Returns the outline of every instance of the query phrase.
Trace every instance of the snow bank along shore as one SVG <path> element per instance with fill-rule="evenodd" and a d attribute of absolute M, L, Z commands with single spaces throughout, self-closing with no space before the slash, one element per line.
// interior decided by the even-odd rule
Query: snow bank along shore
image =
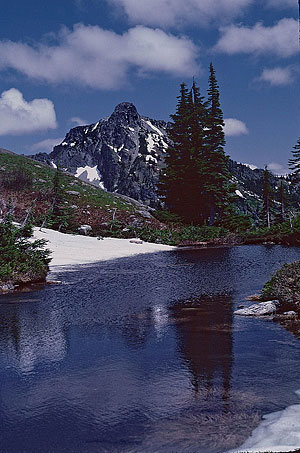
<path fill-rule="evenodd" d="M 245 453 L 264 452 L 290 452 L 300 448 L 300 404 L 296 404 L 286 408 L 286 409 L 266 415 L 261 423 L 253 432 L 249 439 L 240 447 L 238 449 L 232 450 L 228 453 L 236 453 L 241 452 Z M 300 390 L 295 393 L 300 397 Z"/>
<path fill-rule="evenodd" d="M 34 237 L 37 239 L 44 239 L 48 241 L 46 247 L 52 252 L 51 256 L 52 260 L 50 264 L 50 269 L 54 266 L 61 266 L 85 264 L 131 256 L 139 254 L 144 254 L 163 251 L 174 250 L 175 247 L 159 244 L 145 243 L 139 244 L 130 242 L 130 239 L 122 239 L 106 238 L 99 240 L 95 237 L 84 236 L 61 233 L 50 229 L 43 228 L 41 232 L 39 228 L 34 228 Z"/>

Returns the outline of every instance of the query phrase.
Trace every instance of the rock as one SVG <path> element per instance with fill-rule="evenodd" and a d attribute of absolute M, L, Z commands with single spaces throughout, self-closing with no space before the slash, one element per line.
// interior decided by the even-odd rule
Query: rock
<path fill-rule="evenodd" d="M 287 311 L 289 312 L 284 312 L 283 314 L 286 318 L 291 319 L 293 319 L 297 317 L 297 313 L 294 311 Z"/>
<path fill-rule="evenodd" d="M 70 191 L 66 191 L 67 194 L 76 196 L 80 196 L 80 192 L 76 191 L 68 190 Z"/>
<path fill-rule="evenodd" d="M 16 288 L 15 287 L 12 283 L 7 282 L 9 283 L 7 283 L 0 285 L 0 293 L 2 292 L 4 293 L 12 291 Z"/>
<path fill-rule="evenodd" d="M 143 217 L 148 219 L 152 219 L 154 217 L 147 211 L 137 211 L 137 214 L 141 215 Z"/>
<path fill-rule="evenodd" d="M 143 241 L 139 239 L 132 239 L 131 238 L 130 243 L 139 244 L 143 244 Z"/>
<path fill-rule="evenodd" d="M 279 301 L 275 300 L 277 301 L 270 301 L 262 302 L 258 304 L 251 305 L 250 307 L 246 308 L 239 309 L 234 312 L 235 315 L 248 316 L 256 316 L 258 317 L 263 316 L 274 315 L 276 312 L 277 308 L 279 304 Z"/>
<path fill-rule="evenodd" d="M 92 227 L 89 225 L 82 225 L 78 228 L 79 234 L 83 235 L 87 235 L 92 231 Z"/>

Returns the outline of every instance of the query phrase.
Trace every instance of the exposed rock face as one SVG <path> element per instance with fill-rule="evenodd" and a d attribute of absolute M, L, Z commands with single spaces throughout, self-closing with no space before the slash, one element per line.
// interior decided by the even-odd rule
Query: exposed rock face
<path fill-rule="evenodd" d="M 160 170 L 164 164 L 164 156 L 169 144 L 166 130 L 167 122 L 153 120 L 139 115 L 134 105 L 130 103 L 121 103 L 115 109 L 111 116 L 89 126 L 82 126 L 71 129 L 62 143 L 54 148 L 53 152 L 47 158 L 41 159 L 51 161 L 79 177 L 111 192 L 115 192 L 126 195 L 151 206 L 157 206 L 158 201 L 156 190 Z"/>

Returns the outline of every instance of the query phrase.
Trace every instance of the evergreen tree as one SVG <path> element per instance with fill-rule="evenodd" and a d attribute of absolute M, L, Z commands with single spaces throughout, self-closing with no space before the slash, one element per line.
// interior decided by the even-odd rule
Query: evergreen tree
<path fill-rule="evenodd" d="M 52 195 L 52 203 L 40 228 L 47 227 L 52 228 L 56 230 L 64 232 L 68 230 L 72 222 L 72 218 L 73 214 L 72 210 L 64 204 L 65 197 L 62 180 L 62 172 L 60 169 L 58 162 L 56 170 L 53 180 Z"/>
<path fill-rule="evenodd" d="M 220 106 L 219 93 L 219 87 L 216 78 L 215 71 L 211 62 L 210 70 L 208 96 L 205 138 L 205 144 L 203 156 L 203 165 L 201 169 L 204 183 L 204 189 L 206 196 L 205 206 L 206 210 L 206 216 L 209 217 L 209 224 L 213 226 L 216 213 L 224 211 L 229 204 L 228 189 L 229 176 L 228 165 L 228 158 L 225 154 L 224 150 L 225 142 L 223 113 Z"/>
<path fill-rule="evenodd" d="M 204 203 L 204 194 L 202 168 L 203 166 L 203 157 L 205 142 L 205 130 L 204 132 L 206 121 L 206 105 L 204 101 L 204 97 L 200 95 L 200 91 L 194 80 L 191 91 L 190 89 L 188 101 L 189 103 L 189 111 L 190 115 L 189 120 L 190 144 L 190 160 L 189 165 L 186 166 L 186 178 L 189 184 L 188 191 L 188 219 L 190 222 L 203 223 L 204 219 L 203 207 Z"/>
<path fill-rule="evenodd" d="M 300 138 L 299 138 L 296 145 L 293 148 L 292 152 L 293 158 L 289 159 L 289 167 L 292 171 L 292 174 L 296 176 L 299 176 L 300 174 Z"/>
<path fill-rule="evenodd" d="M 28 223 L 23 227 L 17 227 L 13 222 L 11 212 L 9 209 L 8 212 L 0 224 L 0 285 L 6 282 L 10 282 L 14 284 L 33 282 L 40 281 L 44 281 L 47 274 L 48 268 L 50 251 L 44 248 L 47 241 L 43 240 L 32 240 L 33 232 L 32 226 Z"/>
<path fill-rule="evenodd" d="M 271 223 L 271 208 L 273 200 L 273 190 L 270 184 L 270 178 L 271 174 L 269 170 L 268 171 L 267 166 L 265 166 L 264 173 L 263 195 L 263 205 L 262 214 L 264 223 L 267 225 L 268 229 L 270 229 Z"/>
<path fill-rule="evenodd" d="M 286 183 L 281 179 L 279 190 L 279 194 L 280 206 L 281 207 L 280 212 L 280 221 L 283 222 L 286 220 L 287 213 L 287 209 L 289 200 L 288 192 Z"/>
<path fill-rule="evenodd" d="M 161 194 L 168 209 L 173 212 L 181 216 L 185 216 L 187 208 L 186 206 L 188 189 L 188 182 L 186 178 L 187 167 L 189 167 L 191 158 L 189 119 L 191 115 L 189 99 L 189 94 L 185 83 L 181 83 L 180 94 L 178 98 L 176 113 L 171 116 L 172 121 L 169 128 L 169 134 L 172 144 L 169 148 L 166 158 L 166 167 L 161 177 L 159 188 Z"/>
<path fill-rule="evenodd" d="M 224 152 L 225 139 L 223 130 L 224 122 L 219 100 L 219 89 L 212 64 L 210 70 L 208 97 L 207 103 L 193 80 L 192 90 L 188 91 L 185 83 L 181 84 L 176 113 L 171 115 L 172 121 L 169 131 L 169 135 L 173 143 L 169 149 L 166 159 L 166 168 L 161 178 L 159 188 L 168 209 L 189 222 L 204 223 L 208 218 L 210 225 L 213 225 L 216 215 L 225 212 L 229 207 L 229 183 L 228 158 Z"/>

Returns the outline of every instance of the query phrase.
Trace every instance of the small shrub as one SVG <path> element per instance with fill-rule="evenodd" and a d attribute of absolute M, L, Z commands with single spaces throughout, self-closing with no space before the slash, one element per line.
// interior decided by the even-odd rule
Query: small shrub
<path fill-rule="evenodd" d="M 17 167 L 2 174 L 0 182 L 2 189 L 18 192 L 19 191 L 30 190 L 33 186 L 33 178 L 31 174 L 27 172 L 21 167 Z"/>
<path fill-rule="evenodd" d="M 0 223 L 0 283 L 11 282 L 15 284 L 42 281 L 44 281 L 46 277 L 50 260 L 49 256 L 50 252 L 44 248 L 46 243 L 44 240 L 28 240 L 33 234 L 32 226 L 27 225 L 23 228 L 16 227 L 12 222 L 11 218 L 7 218 Z"/>

